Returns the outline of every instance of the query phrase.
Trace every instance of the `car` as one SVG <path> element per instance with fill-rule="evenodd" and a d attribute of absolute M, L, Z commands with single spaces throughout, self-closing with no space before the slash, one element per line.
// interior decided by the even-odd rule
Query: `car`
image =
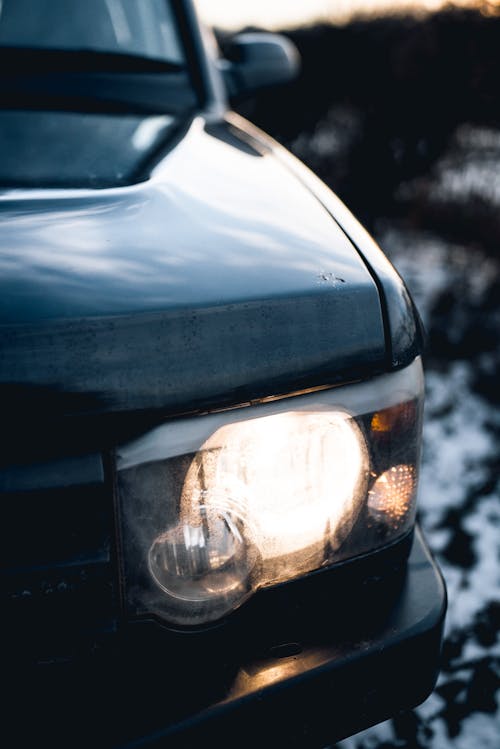
<path fill-rule="evenodd" d="M 230 110 L 229 99 L 291 79 L 299 63 L 293 45 L 277 35 L 250 33 L 235 36 L 225 60 L 198 21 L 191 0 L 94 0 L 90 2 L 3 0 L 0 16 L 1 101 L 0 122 L 1 403 L 4 435 L 0 479 L 3 514 L 3 678 L 7 698 L 3 734 L 9 746 L 300 746 L 325 746 L 423 701 L 436 683 L 446 599 L 444 584 L 415 521 L 424 396 L 422 326 L 405 284 L 366 231 L 323 183 L 273 140 Z"/>

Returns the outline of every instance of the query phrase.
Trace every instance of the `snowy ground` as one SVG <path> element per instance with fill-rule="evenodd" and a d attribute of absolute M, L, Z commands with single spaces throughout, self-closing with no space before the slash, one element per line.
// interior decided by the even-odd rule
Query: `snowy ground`
<path fill-rule="evenodd" d="M 467 358 L 439 358 L 432 350 L 427 365 L 427 390 L 423 464 L 420 488 L 420 519 L 429 543 L 437 557 L 447 584 L 449 600 L 441 676 L 434 694 L 415 711 L 371 729 L 341 744 L 343 749 L 368 749 L 396 747 L 428 747 L 434 749 L 498 749 L 500 745 L 500 499 L 499 459 L 500 413 L 493 402 L 477 391 L 482 383 L 477 370 L 493 367 L 496 376 L 499 351 L 481 351 Z M 450 322 L 450 328 L 444 331 L 452 340 L 461 341 L 470 322 L 471 311 L 498 281 L 498 267 L 492 260 L 476 251 L 473 261 L 467 248 L 448 244 L 438 237 L 386 228 L 378 239 L 408 283 L 432 338 L 434 325 L 433 314 L 449 296 L 450 288 L 461 290 L 456 310 L 447 305 L 448 316 L 437 315 L 440 327 Z M 476 336 L 481 340 L 483 331 L 479 319 Z"/>
<path fill-rule="evenodd" d="M 500 368 L 500 252 L 484 248 L 480 240 L 463 244 L 449 240 L 449 210 L 441 233 L 434 219 L 432 232 L 397 219 L 380 219 L 376 238 L 405 279 L 420 310 L 429 335 L 424 453 L 420 490 L 420 520 L 446 580 L 449 598 L 442 669 L 436 690 L 421 707 L 340 743 L 343 749 L 387 749 L 395 747 L 438 749 L 500 749 L 500 388 L 497 381 Z M 495 217 L 500 209 L 500 132 L 464 125 L 454 135 L 448 151 L 426 178 L 399 187 L 399 197 L 412 213 L 412 198 L 428 205 L 439 204 L 465 211 L 477 201 Z M 313 164 L 318 159 L 344 159 L 352 130 L 337 113 L 320 124 L 308 143 L 302 135 L 295 150 Z"/>
<path fill-rule="evenodd" d="M 464 124 L 455 131 L 448 151 L 438 163 L 429 178 L 420 179 L 402 187 L 401 193 L 410 193 L 420 185 L 424 190 L 427 183 L 429 194 L 429 199 L 436 203 L 446 204 L 452 202 L 466 207 L 472 201 L 480 201 L 495 207 L 500 206 L 500 132 L 495 129 Z"/>

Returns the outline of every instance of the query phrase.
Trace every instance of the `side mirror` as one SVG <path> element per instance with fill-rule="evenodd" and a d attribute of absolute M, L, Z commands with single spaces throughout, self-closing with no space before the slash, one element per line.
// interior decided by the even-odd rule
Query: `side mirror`
<path fill-rule="evenodd" d="M 223 75 L 230 97 L 235 98 L 241 97 L 266 87 L 287 83 L 295 78 L 300 68 L 300 56 L 295 44 L 282 35 L 264 32 L 249 32 L 236 35 L 230 42 L 227 49 L 228 59 L 219 60 L 219 66 Z"/>

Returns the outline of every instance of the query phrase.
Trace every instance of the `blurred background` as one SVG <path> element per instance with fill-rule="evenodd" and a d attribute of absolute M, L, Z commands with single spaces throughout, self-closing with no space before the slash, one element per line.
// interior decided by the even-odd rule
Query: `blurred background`
<path fill-rule="evenodd" d="M 425 439 L 420 497 L 420 520 L 447 581 L 449 604 L 441 675 L 435 693 L 420 707 L 341 743 L 342 748 L 428 747 L 434 749 L 498 749 L 500 745 L 500 385 L 500 2 L 388 2 L 381 0 L 269 0 L 197 0 L 202 17 L 217 28 L 222 46 L 229 31 L 246 27 L 286 30 L 300 50 L 304 67 L 298 81 L 284 89 L 266 92 L 239 105 L 239 111 L 264 128 L 316 171 L 370 229 L 407 282 L 422 314 L 428 334 Z"/>

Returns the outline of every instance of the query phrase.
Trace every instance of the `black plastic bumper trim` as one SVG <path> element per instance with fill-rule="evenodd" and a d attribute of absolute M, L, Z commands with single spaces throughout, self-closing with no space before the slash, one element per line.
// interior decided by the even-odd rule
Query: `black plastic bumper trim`
<path fill-rule="evenodd" d="M 290 643 L 291 650 L 284 649 L 284 657 L 269 657 L 242 664 L 226 697 L 192 717 L 133 743 L 126 747 L 169 748 L 203 746 L 231 747 L 294 746 L 320 747 L 348 736 L 422 702 L 433 689 L 437 677 L 446 599 L 445 584 L 417 528 L 408 564 L 405 581 L 394 604 L 383 622 L 377 617 L 378 625 L 369 638 L 351 639 L 345 636 L 330 643 Z"/>

